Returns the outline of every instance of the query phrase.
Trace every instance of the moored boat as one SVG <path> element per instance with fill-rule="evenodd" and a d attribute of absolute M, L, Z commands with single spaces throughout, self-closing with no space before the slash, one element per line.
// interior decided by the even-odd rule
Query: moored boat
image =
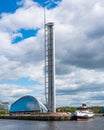
<path fill-rule="evenodd" d="M 82 107 L 80 109 L 76 110 L 73 116 L 74 116 L 74 119 L 79 120 L 89 120 L 93 119 L 94 115 L 94 114 L 91 110 L 87 108 L 86 104 L 82 104 Z"/>

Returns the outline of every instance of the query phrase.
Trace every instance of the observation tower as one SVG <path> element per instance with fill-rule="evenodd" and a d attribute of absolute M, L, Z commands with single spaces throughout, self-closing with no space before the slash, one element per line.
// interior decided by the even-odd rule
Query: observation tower
<path fill-rule="evenodd" d="M 51 112 L 56 112 L 56 97 L 55 82 L 55 46 L 54 31 L 54 23 L 52 22 L 48 22 L 50 23 L 46 23 L 45 26 L 45 96 L 47 107 L 50 113 Z"/>

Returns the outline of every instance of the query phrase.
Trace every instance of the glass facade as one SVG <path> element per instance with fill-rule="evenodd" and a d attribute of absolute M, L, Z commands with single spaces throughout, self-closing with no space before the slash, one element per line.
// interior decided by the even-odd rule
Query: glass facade
<path fill-rule="evenodd" d="M 47 112 L 47 108 L 39 101 L 35 98 L 31 96 L 25 96 L 19 99 L 11 105 L 9 112 L 11 113 L 18 112 L 29 112 L 34 111 Z"/>

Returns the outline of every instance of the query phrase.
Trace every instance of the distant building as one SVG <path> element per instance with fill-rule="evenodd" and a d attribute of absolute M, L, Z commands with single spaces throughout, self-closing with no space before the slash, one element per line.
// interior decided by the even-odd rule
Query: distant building
<path fill-rule="evenodd" d="M 0 102 L 0 110 L 8 110 L 9 106 L 9 102 Z"/>
<path fill-rule="evenodd" d="M 44 112 L 43 113 L 47 112 L 47 108 L 39 101 L 34 97 L 32 96 L 25 96 L 21 98 L 16 101 L 10 106 L 10 110 L 9 111 L 11 115 L 13 115 L 17 114 L 15 115 L 20 114 L 33 114 L 37 112 L 42 112 L 40 113 Z"/>
<path fill-rule="evenodd" d="M 100 113 L 104 113 L 104 107 L 101 107 L 100 109 Z"/>

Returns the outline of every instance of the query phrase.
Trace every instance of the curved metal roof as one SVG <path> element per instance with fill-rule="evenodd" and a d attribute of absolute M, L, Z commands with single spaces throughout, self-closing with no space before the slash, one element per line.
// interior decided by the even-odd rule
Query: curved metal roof
<path fill-rule="evenodd" d="M 9 111 L 12 112 L 19 112 L 34 111 L 47 112 L 47 108 L 39 101 L 34 97 L 32 96 L 26 95 L 28 96 L 24 96 L 15 101 L 11 106 Z"/>

